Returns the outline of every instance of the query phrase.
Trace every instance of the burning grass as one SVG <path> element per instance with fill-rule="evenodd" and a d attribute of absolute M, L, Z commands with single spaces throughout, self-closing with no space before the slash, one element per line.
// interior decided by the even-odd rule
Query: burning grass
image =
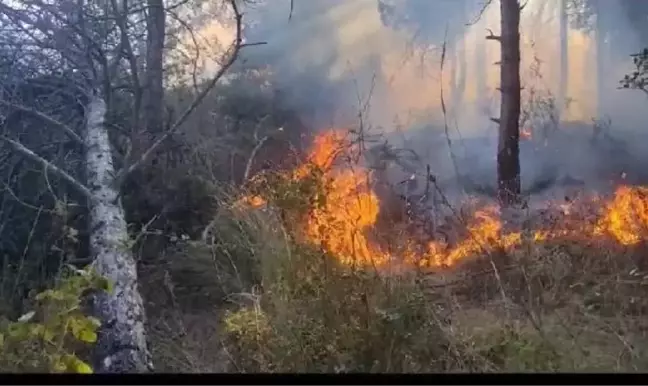
<path fill-rule="evenodd" d="M 521 246 L 524 236 L 535 242 L 546 241 L 559 238 L 579 238 L 583 240 L 611 237 L 622 245 L 634 245 L 640 243 L 648 225 L 648 189 L 643 187 L 619 186 L 609 200 L 597 195 L 592 195 L 567 203 L 547 203 L 545 212 L 539 214 L 527 213 L 527 217 L 540 217 L 536 224 L 528 225 L 521 232 L 506 232 L 502 230 L 501 216 L 496 205 L 476 201 L 467 206 L 470 214 L 460 220 L 464 228 L 463 239 L 440 242 L 433 234 L 424 245 L 419 245 L 407 235 L 398 235 L 395 250 L 386 250 L 370 236 L 375 230 L 380 210 L 380 201 L 371 188 L 372 172 L 360 167 L 338 167 L 334 162 L 354 148 L 339 131 L 328 131 L 315 138 L 308 161 L 287 176 L 281 176 L 290 184 L 298 186 L 292 196 L 301 196 L 307 202 L 299 207 L 307 208 L 292 219 L 293 233 L 298 233 L 303 241 L 322 247 L 346 265 L 383 267 L 394 263 L 431 268 L 455 265 L 494 246 L 510 251 Z M 264 206 L 268 200 L 284 209 L 288 206 L 284 194 L 279 200 L 277 195 L 266 197 L 259 194 L 246 197 L 242 200 L 254 207 Z M 551 219 L 545 215 L 552 211 L 559 217 Z"/>
<path fill-rule="evenodd" d="M 282 230 L 270 238 L 265 220 L 257 219 L 260 229 L 267 229 L 250 248 L 259 252 L 263 291 L 251 294 L 247 304 L 231 309 L 223 319 L 234 371 L 305 372 L 344 372 L 569 371 L 633 371 L 645 369 L 648 362 L 645 318 L 648 304 L 645 300 L 647 271 L 640 265 L 644 249 L 639 246 L 612 245 L 609 240 L 597 239 L 588 244 L 580 244 L 562 239 L 529 242 L 509 251 L 494 246 L 476 251 L 462 265 L 434 273 L 408 270 L 386 275 L 384 269 L 348 265 L 320 246 L 287 239 Z"/>
<path fill-rule="evenodd" d="M 289 174 L 264 176 L 253 185 L 250 193 L 230 206 L 221 205 L 221 213 L 210 227 L 215 241 L 201 245 L 207 260 L 229 255 L 219 270 L 219 277 L 231 271 L 237 283 L 226 297 L 232 303 L 220 321 L 230 371 L 313 372 L 578 371 L 640 371 L 648 368 L 646 328 L 648 269 L 645 259 L 648 219 L 647 188 L 620 185 L 610 197 L 592 194 L 569 202 L 549 203 L 542 212 L 528 210 L 521 231 L 505 232 L 496 206 L 473 199 L 456 209 L 456 236 L 443 240 L 415 237 L 406 225 L 394 224 L 383 234 L 376 230 L 381 202 L 371 188 L 371 172 L 361 168 L 340 168 L 336 162 L 350 148 L 346 138 L 333 131 L 317 138 L 308 161 Z M 240 279 L 239 265 L 255 266 L 255 279 Z"/>

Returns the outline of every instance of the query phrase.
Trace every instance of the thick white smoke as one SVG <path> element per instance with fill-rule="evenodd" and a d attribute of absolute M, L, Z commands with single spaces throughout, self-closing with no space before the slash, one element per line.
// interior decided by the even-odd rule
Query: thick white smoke
<path fill-rule="evenodd" d="M 251 48 L 245 55 L 248 64 L 270 66 L 277 75 L 275 80 L 296 106 L 302 109 L 314 128 L 356 125 L 358 113 L 362 113 L 364 124 L 387 133 L 404 132 L 410 146 L 422 155 L 436 173 L 448 177 L 453 173 L 444 134 L 440 95 L 443 86 L 450 132 L 457 147 L 453 150 L 465 161 L 462 171 L 489 185 L 494 184 L 494 168 L 496 128 L 489 118 L 498 116 L 499 44 L 485 39 L 491 30 L 496 35 L 499 30 L 499 1 L 494 1 L 477 22 L 467 26 L 481 11 L 483 0 L 410 0 L 411 8 L 402 15 L 400 26 L 386 25 L 385 15 L 380 13 L 379 0 L 295 0 L 290 20 L 290 0 L 271 0 L 249 8 L 246 15 L 250 24 L 246 31 L 247 40 L 264 40 L 268 45 Z M 525 146 L 522 150 L 523 181 L 529 187 L 547 174 L 569 174 L 584 180 L 593 179 L 603 160 L 590 144 L 587 130 L 593 119 L 605 117 L 611 119 L 613 135 L 627 140 L 633 132 L 641 131 L 646 117 L 646 102 L 637 92 L 618 90 L 619 80 L 633 67 L 629 55 L 640 50 L 640 44 L 617 0 L 602 1 L 606 23 L 613 26 L 624 39 L 615 39 L 613 47 L 605 36 L 597 36 L 595 28 L 585 30 L 569 26 L 567 43 L 568 55 L 565 92 L 566 105 L 560 108 L 563 126 L 581 128 L 580 132 L 560 137 L 565 146 L 551 152 L 533 152 Z M 551 124 L 548 113 L 543 113 L 549 96 L 559 97 L 560 91 L 561 54 L 559 0 L 529 0 L 522 14 L 522 74 L 527 102 L 534 94 L 534 119 L 526 124 L 535 131 Z M 643 152 L 631 146 L 638 141 L 631 139 L 625 149 L 639 158 Z M 447 39 L 444 72 L 440 71 L 443 38 Z M 406 2 L 381 0 L 400 12 Z M 486 138 L 482 141 L 470 140 L 475 137 Z M 403 136 L 395 136 L 394 140 L 401 141 Z"/>

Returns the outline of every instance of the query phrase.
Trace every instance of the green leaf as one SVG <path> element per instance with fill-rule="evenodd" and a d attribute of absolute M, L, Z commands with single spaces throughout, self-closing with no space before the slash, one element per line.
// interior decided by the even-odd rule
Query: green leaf
<path fill-rule="evenodd" d="M 29 326 L 29 333 L 30 337 L 34 338 L 42 336 L 45 330 L 45 326 L 41 324 L 32 324 L 30 325 Z"/>
<path fill-rule="evenodd" d="M 75 372 L 81 374 L 92 374 L 93 372 L 92 368 L 86 363 L 80 360 L 76 363 L 76 365 Z"/>
<path fill-rule="evenodd" d="M 47 342 L 52 342 L 54 339 L 56 335 L 55 334 L 53 331 L 47 328 L 46 327 L 43 331 L 42 336 L 44 341 L 45 340 Z"/>
<path fill-rule="evenodd" d="M 75 373 L 86 374 L 92 374 L 93 372 L 91 366 L 80 359 L 75 355 L 64 355 L 64 361 L 67 365 L 67 370 Z"/>
<path fill-rule="evenodd" d="M 95 343 L 97 340 L 97 336 L 96 332 L 86 329 L 84 329 L 79 332 L 78 339 L 81 341 L 88 343 Z"/>
<path fill-rule="evenodd" d="M 57 373 L 61 373 L 65 372 L 68 366 L 66 364 L 60 356 L 61 355 L 53 354 L 50 358 L 50 368 L 52 372 Z"/>
<path fill-rule="evenodd" d="M 36 295 L 35 299 L 38 301 L 52 300 L 55 301 L 65 300 L 66 296 L 64 292 L 55 290 L 46 290 Z"/>
<path fill-rule="evenodd" d="M 17 339 L 23 339 L 28 337 L 29 333 L 29 329 L 27 325 L 22 323 L 12 323 L 12 324 L 8 326 L 7 332 L 9 336 L 9 337 Z"/>
<path fill-rule="evenodd" d="M 95 321 L 89 318 L 85 317 L 75 317 L 69 319 L 68 325 L 74 337 L 80 341 L 87 343 L 95 343 L 97 339 L 97 335 L 95 331 L 96 327 Z"/>

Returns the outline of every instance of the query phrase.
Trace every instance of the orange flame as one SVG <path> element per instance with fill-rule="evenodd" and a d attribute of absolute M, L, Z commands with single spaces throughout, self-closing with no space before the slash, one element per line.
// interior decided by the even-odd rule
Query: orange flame
<path fill-rule="evenodd" d="M 322 247 L 345 264 L 383 266 L 392 261 L 393 254 L 388 252 L 370 237 L 370 233 L 375 227 L 379 215 L 380 201 L 369 185 L 371 174 L 368 170 L 359 167 L 349 168 L 334 168 L 335 158 L 351 147 L 341 132 L 332 130 L 315 137 L 307 163 L 291 172 L 291 178 L 299 180 L 308 176 L 313 165 L 322 169 L 327 183 L 326 196 L 317 201 L 323 203 L 311 210 L 301 225 L 301 236 L 309 242 Z M 610 235 L 623 245 L 633 245 L 642 241 L 642 235 L 648 234 L 648 188 L 620 186 L 610 201 L 601 203 L 597 195 L 583 200 L 579 204 L 594 206 L 603 210 L 598 219 L 578 217 L 575 221 L 569 222 L 582 211 L 576 210 L 573 203 L 560 205 L 562 217 L 558 227 L 550 230 L 532 230 L 527 237 L 534 242 L 560 237 L 592 238 Z M 503 232 L 498 207 L 493 205 L 476 210 L 466 226 L 467 236 L 451 248 L 442 242 L 429 242 L 422 247 L 415 247 L 416 243 L 406 237 L 402 238 L 397 258 L 405 264 L 432 267 L 451 266 L 496 245 L 509 250 L 521 245 L 523 236 L 520 232 Z M 266 203 L 261 197 L 255 196 L 244 199 L 250 206 L 260 206 Z"/>
<path fill-rule="evenodd" d="M 642 187 L 638 187 L 620 186 L 616 191 L 614 197 L 607 205 L 604 213 L 595 230 L 595 234 L 599 235 L 604 233 L 608 233 L 615 237 L 618 242 L 624 245 L 633 245 L 642 241 L 642 235 L 648 231 L 648 188 Z"/>
<path fill-rule="evenodd" d="M 366 233 L 377 221 L 379 210 L 379 200 L 368 185 L 371 177 L 369 172 L 361 168 L 353 169 L 346 169 L 333 168 L 333 164 L 337 156 L 351 147 L 341 131 L 328 131 L 316 137 L 312 146 L 309 162 L 325 172 L 323 178 L 329 180 L 323 204 L 313 209 L 307 218 L 304 233 L 310 242 L 323 246 L 332 254 L 338 257 L 343 263 L 374 264 L 381 265 L 386 262 L 387 255 L 379 252 L 368 239 Z M 293 178 L 304 178 L 309 171 L 308 165 L 303 165 L 294 172 Z"/>

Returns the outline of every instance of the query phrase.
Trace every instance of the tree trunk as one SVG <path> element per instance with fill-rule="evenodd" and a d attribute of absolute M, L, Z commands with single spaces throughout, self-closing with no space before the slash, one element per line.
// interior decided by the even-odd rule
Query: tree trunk
<path fill-rule="evenodd" d="M 520 6 L 517 0 L 501 0 L 501 59 L 500 76 L 502 97 L 501 97 L 499 137 L 497 161 L 498 198 L 503 208 L 518 202 L 521 188 L 520 177 L 519 142 L 519 125 L 521 90 L 520 73 L 520 36 L 519 32 L 520 16 Z"/>
<path fill-rule="evenodd" d="M 607 23 L 606 12 L 604 2 L 600 0 L 596 0 L 594 4 L 596 16 L 596 29 L 595 33 L 596 39 L 596 98 L 597 119 L 603 119 L 605 114 L 604 108 L 605 104 L 605 82 L 607 67 L 608 53 L 606 39 L 607 32 L 609 31 L 609 26 Z"/>
<path fill-rule="evenodd" d="M 89 200 L 90 212 L 90 252 L 94 259 L 93 265 L 97 272 L 110 280 L 114 290 L 110 293 L 103 292 L 95 294 L 92 300 L 95 315 L 102 322 L 95 350 L 94 366 L 96 372 L 109 373 L 147 372 L 153 369 L 152 360 L 147 346 L 145 330 L 145 315 L 143 302 L 138 289 L 138 281 L 136 265 L 128 244 L 127 224 L 114 182 L 114 170 L 110 143 L 105 125 L 106 104 L 96 93 L 88 105 L 84 141 L 87 149 L 86 160 L 87 181 L 91 196 Z"/>
<path fill-rule="evenodd" d="M 569 68 L 568 55 L 568 25 L 567 4 L 567 0 L 560 0 L 559 9 L 559 19 L 560 23 L 559 27 L 560 31 L 559 34 L 560 44 L 560 68 L 557 104 L 558 121 L 559 123 L 564 116 L 564 112 L 566 108 L 567 98 Z"/>
<path fill-rule="evenodd" d="M 144 113 L 144 121 L 146 126 L 146 130 L 149 135 L 160 134 L 163 130 L 163 107 L 164 99 L 163 76 L 163 58 L 165 39 L 165 12 L 163 0 L 147 0 L 148 9 L 146 21 L 147 25 L 146 73 L 145 78 Z"/>

